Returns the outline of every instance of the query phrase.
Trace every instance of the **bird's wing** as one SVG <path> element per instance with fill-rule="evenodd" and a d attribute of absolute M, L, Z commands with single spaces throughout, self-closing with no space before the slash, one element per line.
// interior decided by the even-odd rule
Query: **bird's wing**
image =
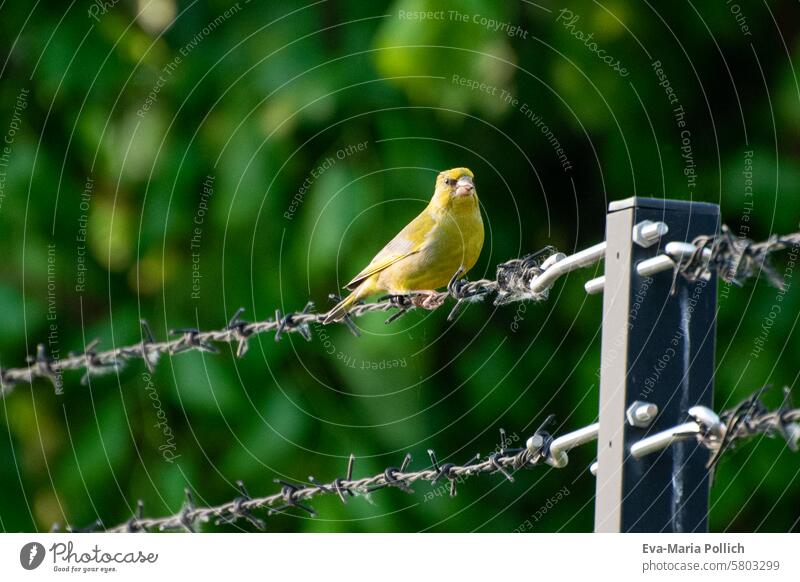
<path fill-rule="evenodd" d="M 423 212 L 412 221 L 385 246 L 360 273 L 353 278 L 345 287 L 352 290 L 369 277 L 420 251 L 428 239 L 427 235 L 436 223 L 427 213 Z"/>

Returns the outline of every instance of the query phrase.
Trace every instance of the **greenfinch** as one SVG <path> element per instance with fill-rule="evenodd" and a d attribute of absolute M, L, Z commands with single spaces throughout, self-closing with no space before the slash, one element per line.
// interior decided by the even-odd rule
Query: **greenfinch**
<path fill-rule="evenodd" d="M 484 241 L 484 228 L 472 171 L 466 168 L 455 168 L 440 173 L 437 177 L 433 197 L 425 209 L 395 236 L 372 260 L 368 265 L 344 287 L 352 292 L 325 315 L 324 323 L 339 321 L 345 317 L 353 304 L 366 297 L 380 293 L 392 295 L 420 294 L 433 296 L 435 290 L 446 285 L 460 268 L 465 273 L 473 267 L 479 257 Z"/>

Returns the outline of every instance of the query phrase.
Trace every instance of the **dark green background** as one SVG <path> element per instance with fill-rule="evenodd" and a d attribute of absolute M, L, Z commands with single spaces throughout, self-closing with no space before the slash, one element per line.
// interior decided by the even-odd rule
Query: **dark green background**
<path fill-rule="evenodd" d="M 752 35 L 743 34 L 728 2 L 424 2 L 245 2 L 221 20 L 230 3 L 155 1 L 137 18 L 144 2 L 122 0 L 92 20 L 89 4 L 5 2 L 0 9 L 0 132 L 8 129 L 20 90 L 30 91 L 11 148 L 0 210 L 0 364 L 18 366 L 48 337 L 48 245 L 55 245 L 56 338 L 62 355 L 100 337 L 103 347 L 139 342 L 138 318 L 148 318 L 159 338 L 175 327 L 220 327 L 240 305 L 250 320 L 301 308 L 310 297 L 319 306 L 421 208 L 431 193 L 435 172 L 458 165 L 474 169 L 487 227 L 486 245 L 471 277 L 493 276 L 495 264 L 551 244 L 568 252 L 602 240 L 606 203 L 635 194 L 717 202 L 733 231 L 762 239 L 773 233 L 797 231 L 800 212 L 800 94 L 796 69 L 800 12 L 795 2 L 738 2 Z M 163 439 L 139 363 L 81 386 L 79 373 L 66 373 L 63 397 L 44 382 L 19 386 L 2 402 L 0 450 L 0 530 L 46 530 L 54 522 L 125 521 L 138 497 L 152 516 L 177 511 L 186 485 L 206 504 L 235 497 L 234 480 L 243 479 L 254 496 L 275 491 L 274 479 L 332 478 L 343 473 L 348 453 L 357 454 L 356 475 L 367 475 L 399 463 L 407 450 L 425 467 L 427 447 L 453 463 L 495 448 L 500 426 L 523 441 L 551 411 L 561 432 L 596 420 L 601 298 L 585 296 L 582 283 L 597 271 L 584 271 L 559 282 L 547 303 L 499 308 L 474 304 L 451 326 L 442 312 L 412 314 L 387 327 L 379 314 L 363 318 L 361 339 L 339 326 L 314 331 L 311 343 L 294 334 L 277 344 L 269 334 L 254 339 L 248 356 L 185 354 L 161 360 L 153 380 L 180 456 L 172 465 L 158 454 Z M 495 474 L 465 483 L 456 498 L 425 496 L 429 485 L 419 484 L 413 497 L 394 489 L 342 504 L 333 497 L 315 502 L 320 517 L 280 516 L 268 522 L 275 531 L 513 531 L 529 519 L 535 531 L 589 531 L 592 525 L 594 481 L 587 471 L 593 447 L 583 447 L 566 469 L 523 472 L 512 485 Z M 716 408 L 730 406 L 764 383 L 793 384 L 798 373 L 796 333 L 799 293 L 793 284 L 759 358 L 749 356 L 777 294 L 761 280 L 720 297 Z M 728 454 L 718 469 L 712 495 L 712 530 L 775 531 L 797 530 L 799 461 L 779 440 L 759 439 Z M 659 59 L 685 113 L 698 182 L 689 190 L 673 110 L 651 64 Z M 81 193 L 89 177 L 95 181 L 88 216 L 87 289 L 75 292 Z M 215 177 L 199 251 L 200 299 L 192 299 L 191 239 L 205 178 Z M 556 19 L 562 7 L 581 17 L 575 24 L 630 72 L 620 77 Z M 312 182 L 290 220 L 284 214 L 309 173 L 342 148 L 361 142 L 367 148 L 334 163 Z M 539 115 L 566 152 L 573 169 L 564 171 L 544 133 L 518 110 L 523 102 Z M 399 18 L 399 10 L 458 10 L 469 19 L 417 22 Z M 507 89 L 519 105 L 452 83 L 453 74 Z M 518 25 L 528 38 L 512 37 L 472 22 L 475 14 Z M 565 485 L 570 493 L 536 522 L 531 516 Z M 745 197 L 745 151 L 752 151 L 754 196 Z M 166 78 L 151 109 L 137 116 L 161 73 Z M 405 367 L 364 371 L 362 364 L 401 360 Z"/>

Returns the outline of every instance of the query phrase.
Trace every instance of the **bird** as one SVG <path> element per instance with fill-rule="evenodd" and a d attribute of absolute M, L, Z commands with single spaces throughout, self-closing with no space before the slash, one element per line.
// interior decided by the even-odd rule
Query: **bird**
<path fill-rule="evenodd" d="M 469 168 L 458 167 L 437 174 L 434 193 L 427 207 L 407 225 L 343 288 L 352 291 L 325 315 L 323 324 L 340 321 L 347 315 L 352 305 L 366 297 L 380 293 L 392 296 L 412 295 L 432 298 L 436 298 L 436 289 L 443 287 L 459 272 L 463 275 L 473 267 L 479 258 L 484 240 L 484 228 L 473 173 Z M 422 307 L 435 308 L 439 304 L 432 304 L 420 303 Z"/>

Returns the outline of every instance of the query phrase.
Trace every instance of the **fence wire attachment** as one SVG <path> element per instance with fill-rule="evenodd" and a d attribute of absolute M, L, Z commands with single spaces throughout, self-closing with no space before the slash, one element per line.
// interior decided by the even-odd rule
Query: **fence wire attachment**
<path fill-rule="evenodd" d="M 726 283 L 742 286 L 747 279 L 762 273 L 773 287 L 783 290 L 785 286 L 784 281 L 769 260 L 771 254 L 791 247 L 800 248 L 800 232 L 783 235 L 773 235 L 763 242 L 756 242 L 750 239 L 736 236 L 727 225 L 722 225 L 719 234 L 698 236 L 691 243 L 674 241 L 666 244 L 663 253 L 637 264 L 637 272 L 642 276 L 650 276 L 663 271 L 672 270 L 683 275 L 690 283 L 702 278 L 708 279 L 714 271 Z"/>
<path fill-rule="evenodd" d="M 708 448 L 717 448 L 724 437 L 725 425 L 714 411 L 704 406 L 694 406 L 689 409 L 688 414 L 693 420 L 674 426 L 644 438 L 631 445 L 630 452 L 633 457 L 639 459 L 664 449 L 676 442 L 690 438 L 696 438 Z"/>
<path fill-rule="evenodd" d="M 570 272 L 595 264 L 605 257 L 606 242 L 602 242 L 571 255 L 557 254 L 549 263 L 545 261 L 547 267 L 541 274 L 530 282 L 530 292 L 536 297 L 542 296 L 546 298 L 549 290 L 558 278 Z"/>
<path fill-rule="evenodd" d="M 597 439 L 599 428 L 599 423 L 594 423 L 587 426 L 568 433 L 562 436 L 553 439 L 549 446 L 546 462 L 553 467 L 558 468 L 566 467 L 569 461 L 567 453 L 574 448 L 587 443 L 595 441 Z M 528 450 L 536 449 L 535 443 L 531 443 L 529 438 Z"/>
<path fill-rule="evenodd" d="M 549 288 L 538 290 L 534 290 L 534 283 L 554 264 L 565 257 L 564 253 L 557 252 L 554 246 L 548 246 L 535 252 L 518 259 L 511 260 L 498 265 L 496 274 L 497 282 L 497 294 L 493 305 L 504 305 L 512 302 L 529 299 L 539 301 L 546 299 L 549 293 Z"/>

